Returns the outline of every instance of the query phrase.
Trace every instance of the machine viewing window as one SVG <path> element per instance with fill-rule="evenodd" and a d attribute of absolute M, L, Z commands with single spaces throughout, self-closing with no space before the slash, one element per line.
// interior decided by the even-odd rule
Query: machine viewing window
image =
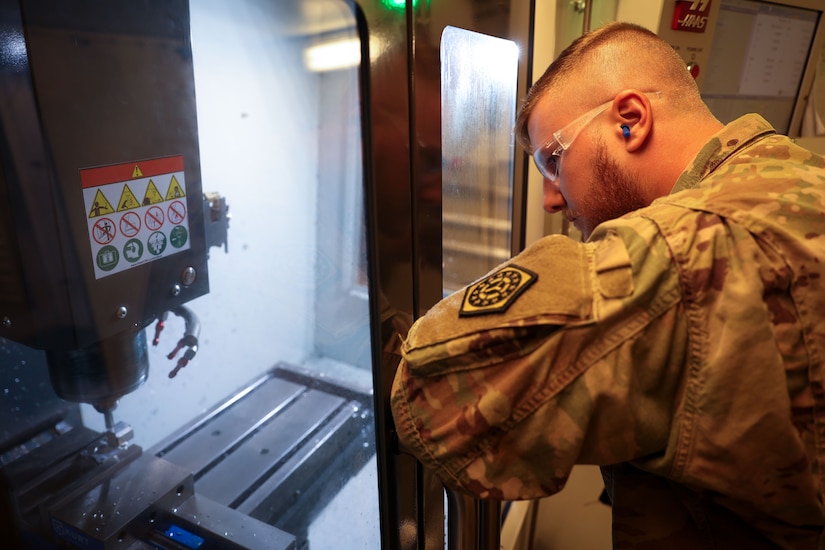
<path fill-rule="evenodd" d="M 444 292 L 454 291 L 483 275 L 511 256 L 510 243 L 514 153 L 512 141 L 512 129 L 515 118 L 518 50 L 514 42 L 448 26 L 443 33 L 441 47 L 441 66 L 443 240 Z"/>
<path fill-rule="evenodd" d="M 810 53 L 820 12 L 813 10 L 752 0 L 722 0 L 702 96 L 716 116 L 726 123 L 748 112 L 759 112 L 780 132 L 787 133 L 800 87 L 806 63 Z M 741 68 L 738 72 L 732 68 Z"/>
<path fill-rule="evenodd" d="M 140 2 L 91 2 L 79 0 L 0 1 L 4 32 L 0 40 L 0 334 L 0 503 L 5 548 L 372 548 L 380 546 L 378 473 L 368 279 L 365 267 L 364 95 L 360 78 L 366 29 L 356 23 L 366 15 L 350 0 L 147 0 Z"/>

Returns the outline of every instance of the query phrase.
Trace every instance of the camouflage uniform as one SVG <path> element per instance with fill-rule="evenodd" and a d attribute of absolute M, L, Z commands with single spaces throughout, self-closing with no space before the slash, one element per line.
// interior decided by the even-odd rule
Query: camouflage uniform
<path fill-rule="evenodd" d="M 755 114 L 730 123 L 708 142 L 677 182 L 673 193 L 634 213 L 600 225 L 586 244 L 556 235 L 540 240 L 499 269 L 439 303 L 412 327 L 402 347 L 403 357 L 393 385 L 392 407 L 400 440 L 450 486 L 490 499 L 533 499 L 562 490 L 573 464 L 600 464 L 613 505 L 613 541 L 615 548 L 823 548 L 822 467 L 825 441 L 825 159 L 799 147 Z"/>

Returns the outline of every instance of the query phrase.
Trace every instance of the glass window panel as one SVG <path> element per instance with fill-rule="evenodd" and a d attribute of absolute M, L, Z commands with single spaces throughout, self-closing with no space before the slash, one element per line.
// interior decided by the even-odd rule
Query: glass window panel
<path fill-rule="evenodd" d="M 184 333 L 184 321 L 170 314 L 157 346 L 150 346 L 151 375 L 144 386 L 120 399 L 115 418 L 133 426 L 137 443 L 173 461 L 202 464 L 214 457 L 194 456 L 179 449 L 203 447 L 188 441 L 211 437 L 203 431 L 188 431 L 196 422 L 218 422 L 220 409 L 230 410 L 263 388 L 275 396 L 241 445 L 254 445 L 260 455 L 271 455 L 271 464 L 249 460 L 233 471 L 231 485 L 209 471 L 196 472 L 195 489 L 217 501 L 257 467 L 263 472 L 245 491 L 257 502 L 232 505 L 297 537 L 299 547 L 338 548 L 343 531 L 351 548 L 380 548 L 378 502 L 372 405 L 369 318 L 365 268 L 362 161 L 358 71 L 360 42 L 351 3 L 340 0 L 248 1 L 199 0 L 190 4 L 201 169 L 204 192 L 217 192 L 226 199 L 231 215 L 227 249 L 210 249 L 210 292 L 186 305 L 200 317 L 198 354 L 171 381 L 166 375 L 176 364 L 165 357 Z M 286 484 L 290 494 L 276 497 L 259 494 L 277 475 L 298 463 L 300 475 Z M 287 455 L 277 463 L 276 450 L 294 442 L 302 440 L 307 459 L 299 463 Z M 280 429 L 273 428 L 279 405 L 286 411 L 306 401 L 309 412 L 298 412 Z M 91 427 L 103 430 L 102 416 L 89 406 L 83 406 L 84 421 Z M 276 366 L 283 369 L 273 382 L 263 382 Z M 320 415 L 316 425 L 306 419 L 310 412 Z M 290 506 L 278 508 L 277 501 L 290 501 Z M 179 444 L 176 431 L 189 438 Z M 323 449 L 309 455 L 312 445 Z"/>
<path fill-rule="evenodd" d="M 518 49 L 514 42 L 454 27 L 446 27 L 441 44 L 442 171 L 443 223 L 443 283 L 445 294 L 454 291 L 483 275 L 511 256 L 511 245 L 514 147 L 512 133 L 516 109 Z"/>

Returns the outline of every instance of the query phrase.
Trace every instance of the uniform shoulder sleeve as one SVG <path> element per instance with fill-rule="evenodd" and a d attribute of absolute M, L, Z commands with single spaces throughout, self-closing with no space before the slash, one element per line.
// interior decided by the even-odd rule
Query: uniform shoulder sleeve
<path fill-rule="evenodd" d="M 470 368 L 477 368 L 528 352 L 523 346 L 539 333 L 546 333 L 560 325 L 584 322 L 590 319 L 592 310 L 591 286 L 589 264 L 590 248 L 561 236 L 553 236 L 542 240 L 509 262 L 437 304 L 410 329 L 402 349 L 405 358 L 417 377 Z M 545 265 L 541 265 L 544 259 L 552 259 Z"/>
<path fill-rule="evenodd" d="M 576 399 L 586 402 L 594 398 L 583 374 L 595 369 L 608 387 L 630 367 L 624 346 L 634 344 L 655 319 L 672 310 L 679 300 L 679 287 L 668 249 L 653 223 L 640 219 L 608 224 L 586 244 L 561 236 L 547 237 L 466 288 L 444 299 L 414 324 L 402 346 L 403 358 L 396 373 L 391 398 L 396 429 L 402 443 L 449 484 L 486 498 L 534 498 L 553 493 L 564 483 L 570 468 L 585 455 L 597 452 L 589 446 L 594 435 L 588 426 L 600 412 L 593 407 L 572 407 Z M 659 354 L 666 354 L 667 341 L 649 347 Z"/>

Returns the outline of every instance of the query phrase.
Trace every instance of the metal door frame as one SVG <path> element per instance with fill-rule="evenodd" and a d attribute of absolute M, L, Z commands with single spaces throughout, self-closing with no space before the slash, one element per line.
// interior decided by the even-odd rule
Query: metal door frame
<path fill-rule="evenodd" d="M 403 10 L 391 10 L 386 0 L 360 1 L 357 15 L 362 42 L 362 59 L 370 59 L 369 64 L 362 64 L 362 84 L 368 254 L 370 283 L 375 399 L 382 548 L 445 549 L 443 485 L 413 457 L 399 449 L 391 418 L 389 395 L 398 360 L 398 337 L 411 320 L 420 316 L 442 298 L 441 240 L 440 236 L 441 202 L 425 198 L 426 181 L 436 169 L 440 178 L 441 144 L 426 143 L 422 129 L 434 123 L 427 109 L 439 87 L 427 86 L 427 81 L 440 73 L 438 54 L 428 50 L 427 37 L 439 36 L 447 25 L 515 41 L 519 46 L 518 99 L 522 100 L 531 82 L 533 17 L 536 0 L 470 0 L 459 10 L 448 11 L 448 0 L 407 0 Z M 450 492 L 447 496 L 447 548 L 468 549 L 499 548 L 500 504 Z M 514 170 L 512 252 L 516 253 L 525 247 L 525 234 L 527 154 L 517 152 Z"/>

